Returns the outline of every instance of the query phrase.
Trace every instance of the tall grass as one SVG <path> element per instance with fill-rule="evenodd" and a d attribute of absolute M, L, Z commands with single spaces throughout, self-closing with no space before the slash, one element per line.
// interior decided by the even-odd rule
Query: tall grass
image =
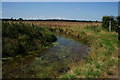
<path fill-rule="evenodd" d="M 77 37 L 78 39 L 82 40 L 87 44 L 91 46 L 91 50 L 88 56 L 84 58 L 85 59 L 76 64 L 75 65 L 71 64 L 72 66 L 68 72 L 58 77 L 61 78 L 117 78 L 117 74 L 116 76 L 118 70 L 117 65 L 118 67 L 118 46 L 117 33 L 115 32 L 109 32 L 105 30 L 102 28 L 100 22 L 99 24 L 95 23 L 77 23 L 57 22 L 56 23 L 52 22 L 34 22 L 34 24 L 44 26 L 42 27 L 46 27 L 51 31 L 55 32 L 64 33 L 73 36 Z M 26 23 L 30 23 L 32 22 L 28 22 Z"/>
<path fill-rule="evenodd" d="M 112 78 L 117 78 L 118 64 L 118 40 L 118 36 L 116 32 L 109 32 L 105 30 L 100 26 L 87 26 L 79 27 L 75 26 L 77 27 L 72 26 L 74 27 L 60 27 L 58 28 L 54 27 L 50 27 L 49 31 L 50 30 L 56 32 L 62 32 L 76 37 L 83 41 L 87 44 L 91 46 L 91 51 L 87 57 L 76 65 L 73 65 L 73 66 L 70 71 L 65 74 L 59 77 L 62 78 Z"/>
<path fill-rule="evenodd" d="M 80 28 L 78 27 L 76 30 L 74 27 L 68 28 L 74 31 L 78 31 L 78 35 L 79 33 L 82 37 L 86 37 L 82 40 L 87 39 L 88 43 L 90 44 L 92 48 L 91 52 L 90 52 L 88 57 L 86 57 L 83 61 L 79 63 L 80 64 L 76 66 L 76 65 L 71 69 L 72 70 L 62 76 L 59 77 L 66 78 L 66 76 L 68 76 L 67 78 L 71 77 L 69 76 L 74 76 L 76 78 L 107 78 L 105 77 L 111 78 L 109 77 L 117 78 L 117 74 L 116 76 L 118 70 L 117 65 L 118 67 L 118 51 L 117 53 L 118 48 L 118 44 L 117 33 L 113 32 L 109 32 L 104 30 L 101 26 L 88 26 Z M 81 37 L 80 39 L 82 39 Z"/>

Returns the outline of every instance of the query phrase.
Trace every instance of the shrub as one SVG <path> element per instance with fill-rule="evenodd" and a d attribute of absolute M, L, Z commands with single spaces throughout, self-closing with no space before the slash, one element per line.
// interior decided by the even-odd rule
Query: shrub
<path fill-rule="evenodd" d="M 56 40 L 55 34 L 54 36 L 50 31 L 45 28 L 37 26 L 33 24 L 32 25 L 30 24 L 20 23 L 22 22 L 18 23 L 8 22 L 3 22 L 3 35 L 2 33 L 3 40 L 2 45 L 3 43 L 3 57 L 10 57 L 18 55 L 24 55 L 29 54 L 26 52 L 30 51 L 34 51 L 38 49 L 38 48 L 41 49 L 44 47 L 48 46 L 53 42 Z M 42 46 L 39 46 L 40 45 Z"/>
<path fill-rule="evenodd" d="M 118 22 L 118 26 L 120 26 L 120 16 L 118 16 L 117 19 Z"/>
<path fill-rule="evenodd" d="M 109 16 L 104 16 L 102 19 L 102 23 L 103 21 L 102 26 L 102 27 L 108 30 L 109 28 L 109 21 L 111 21 L 111 30 L 114 31 L 118 28 L 117 23 L 113 17 Z"/>

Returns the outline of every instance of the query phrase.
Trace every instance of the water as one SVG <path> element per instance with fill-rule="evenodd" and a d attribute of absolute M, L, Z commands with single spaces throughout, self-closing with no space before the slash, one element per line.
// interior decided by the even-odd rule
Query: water
<path fill-rule="evenodd" d="M 39 56 L 31 56 L 20 58 L 14 60 L 10 60 L 5 62 L 3 62 L 3 77 L 7 77 L 30 78 L 54 78 L 59 76 L 65 73 L 70 70 L 72 65 L 74 65 L 80 62 L 81 59 L 88 54 L 89 48 L 88 46 L 79 42 L 80 40 L 74 38 L 69 36 L 63 35 L 57 35 L 57 41 L 53 43 L 53 46 L 49 48 L 42 52 L 40 52 Z"/>

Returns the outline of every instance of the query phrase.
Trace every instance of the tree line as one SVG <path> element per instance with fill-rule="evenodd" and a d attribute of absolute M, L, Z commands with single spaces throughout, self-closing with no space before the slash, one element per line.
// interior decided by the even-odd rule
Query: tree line
<path fill-rule="evenodd" d="M 89 21 L 85 20 L 70 20 L 58 19 L 44 19 L 46 20 L 40 19 L 27 19 L 29 20 L 21 18 L 17 19 L 16 19 L 10 18 L 12 19 L 1 19 L 4 21 L 58 21 L 71 22 L 102 22 L 97 20 L 95 21 L 87 20 Z"/>

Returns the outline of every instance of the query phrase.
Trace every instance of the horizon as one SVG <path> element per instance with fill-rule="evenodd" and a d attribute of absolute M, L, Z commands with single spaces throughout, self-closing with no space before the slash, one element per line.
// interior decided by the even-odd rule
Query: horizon
<path fill-rule="evenodd" d="M 101 20 L 88 20 L 76 19 L 58 19 L 52 18 L 54 19 L 47 19 L 49 18 L 45 19 L 35 18 L 27 18 L 29 19 L 21 18 L 24 20 L 44 20 L 42 21 L 47 20 L 60 20 L 60 21 L 64 20 L 75 21 L 73 20 L 78 21 L 103 21 Z M 4 20 L 4 19 L 8 19 L 11 20 L 9 19 L 18 20 L 22 17 L 18 18 L 14 18 L 10 17 L 12 18 L 0 18 Z"/>
<path fill-rule="evenodd" d="M 101 21 L 103 16 L 118 16 L 118 2 L 37 2 L 39 3 L 33 2 L 3 2 L 2 7 L 2 14 L 3 12 L 2 18 L 11 18 L 15 19 L 19 18 L 28 19 L 41 19 L 45 20 L 48 19 L 52 19 L 69 20 L 79 20 L 96 21 Z"/>

